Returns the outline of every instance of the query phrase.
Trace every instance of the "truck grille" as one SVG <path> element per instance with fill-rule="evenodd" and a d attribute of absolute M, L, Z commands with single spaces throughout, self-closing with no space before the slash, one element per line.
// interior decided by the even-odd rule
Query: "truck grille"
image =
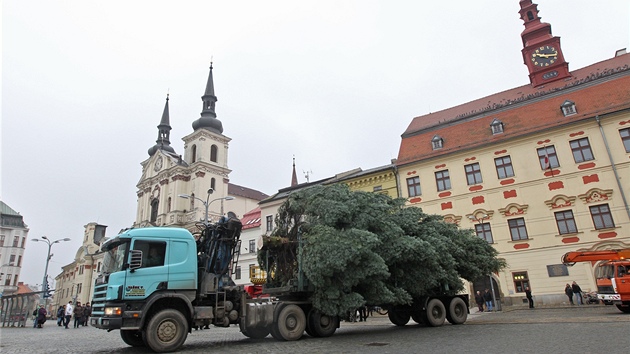
<path fill-rule="evenodd" d="M 615 293 L 612 286 L 598 286 L 598 293 L 601 294 L 613 294 Z"/>
<path fill-rule="evenodd" d="M 91 317 L 102 317 L 104 313 L 104 306 L 106 297 L 107 287 L 107 283 L 103 284 L 99 284 L 95 286 L 94 291 L 92 302 L 92 310 Z"/>

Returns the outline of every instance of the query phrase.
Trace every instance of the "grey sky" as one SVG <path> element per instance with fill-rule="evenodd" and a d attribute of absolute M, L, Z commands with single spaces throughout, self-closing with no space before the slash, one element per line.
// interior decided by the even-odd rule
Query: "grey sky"
<path fill-rule="evenodd" d="M 191 123 L 199 117 L 209 64 L 213 57 L 217 115 L 231 140 L 229 155 L 230 181 L 271 194 L 290 184 L 292 158 L 295 154 L 299 182 L 305 182 L 303 171 L 312 171 L 312 181 L 358 167 L 366 169 L 384 165 L 397 156 L 400 137 L 412 118 L 529 83 L 523 60 L 518 0 L 444 1 L 123 1 L 30 1 L 6 0 L 2 2 L 2 147 L 1 199 L 24 216 L 32 239 L 46 234 L 51 239 L 70 237 L 73 241 L 54 245 L 49 275 L 58 275 L 61 266 L 71 262 L 82 238 L 84 224 L 94 221 L 108 226 L 108 237 L 135 221 L 137 183 L 141 175 L 140 162 L 148 158 L 147 149 L 154 145 L 166 95 L 170 91 L 171 145 L 183 155 L 182 137 L 192 132 Z M 629 46 L 630 6 L 628 0 L 537 0 L 540 15 L 560 38 L 564 55 L 571 71 L 612 57 L 616 50 Z M 41 282 L 45 260 L 45 244 L 28 242 L 20 280 L 33 284 Z"/>

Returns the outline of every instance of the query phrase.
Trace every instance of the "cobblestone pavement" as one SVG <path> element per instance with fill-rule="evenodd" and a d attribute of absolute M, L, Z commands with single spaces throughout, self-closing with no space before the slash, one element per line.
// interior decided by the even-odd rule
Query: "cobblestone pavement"
<path fill-rule="evenodd" d="M 538 353 L 569 351 L 569 347 L 578 348 L 582 352 L 626 353 L 627 347 L 619 346 L 619 338 L 627 338 L 627 330 L 630 324 L 630 315 L 623 314 L 613 307 L 593 305 L 577 307 L 508 310 L 494 313 L 471 313 L 466 324 L 458 326 L 446 325 L 439 328 L 422 328 L 412 322 L 404 327 L 397 327 L 391 324 L 386 316 L 372 316 L 365 322 L 348 323 L 342 321 L 341 328 L 330 338 L 310 338 L 307 334 L 300 341 L 288 342 L 278 342 L 270 336 L 262 340 L 252 340 L 243 336 L 236 326 L 225 328 L 212 327 L 206 330 L 192 332 L 180 352 L 185 353 L 330 353 L 416 353 L 420 352 L 443 353 L 503 353 L 507 352 Z M 25 328 L 0 328 L 0 353 L 150 353 L 147 349 L 132 348 L 123 343 L 118 331 L 108 332 L 89 327 L 63 329 L 50 320 L 43 329 Z M 495 337 L 493 341 L 489 340 L 490 336 Z"/>

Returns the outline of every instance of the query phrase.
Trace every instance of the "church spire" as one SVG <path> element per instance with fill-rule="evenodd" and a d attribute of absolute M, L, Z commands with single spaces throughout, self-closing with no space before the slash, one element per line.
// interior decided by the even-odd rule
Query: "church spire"
<path fill-rule="evenodd" d="M 213 74 L 213 67 L 211 62 L 209 75 L 204 95 L 201 97 L 203 104 L 202 110 L 200 118 L 193 122 L 192 126 L 195 131 L 199 129 L 206 129 L 222 135 L 223 130 L 221 121 L 216 118 L 215 105 L 217 101 L 217 98 L 214 93 Z"/>
<path fill-rule="evenodd" d="M 159 125 L 157 126 L 158 130 L 158 137 L 155 145 L 148 150 L 148 155 L 152 156 L 159 150 L 163 150 L 174 153 L 174 149 L 170 145 L 170 139 L 169 141 L 171 126 L 170 127 L 169 104 L 169 94 L 167 94 L 166 101 L 164 108 L 163 114 Z"/>
<path fill-rule="evenodd" d="M 292 173 L 291 186 L 295 186 L 298 185 L 297 174 L 296 175 L 295 162 L 295 157 L 293 157 L 293 168 Z"/>

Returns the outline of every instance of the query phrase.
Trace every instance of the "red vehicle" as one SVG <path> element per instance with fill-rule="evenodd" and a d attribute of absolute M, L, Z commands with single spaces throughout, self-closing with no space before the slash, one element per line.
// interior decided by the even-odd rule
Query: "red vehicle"
<path fill-rule="evenodd" d="M 562 258 L 563 264 L 571 266 L 578 262 L 589 261 L 593 264 L 600 261 L 604 261 L 596 264 L 595 274 L 597 285 L 597 297 L 607 305 L 615 305 L 621 311 L 625 313 L 630 313 L 630 249 L 618 249 L 616 250 L 580 251 L 568 252 Z"/>

